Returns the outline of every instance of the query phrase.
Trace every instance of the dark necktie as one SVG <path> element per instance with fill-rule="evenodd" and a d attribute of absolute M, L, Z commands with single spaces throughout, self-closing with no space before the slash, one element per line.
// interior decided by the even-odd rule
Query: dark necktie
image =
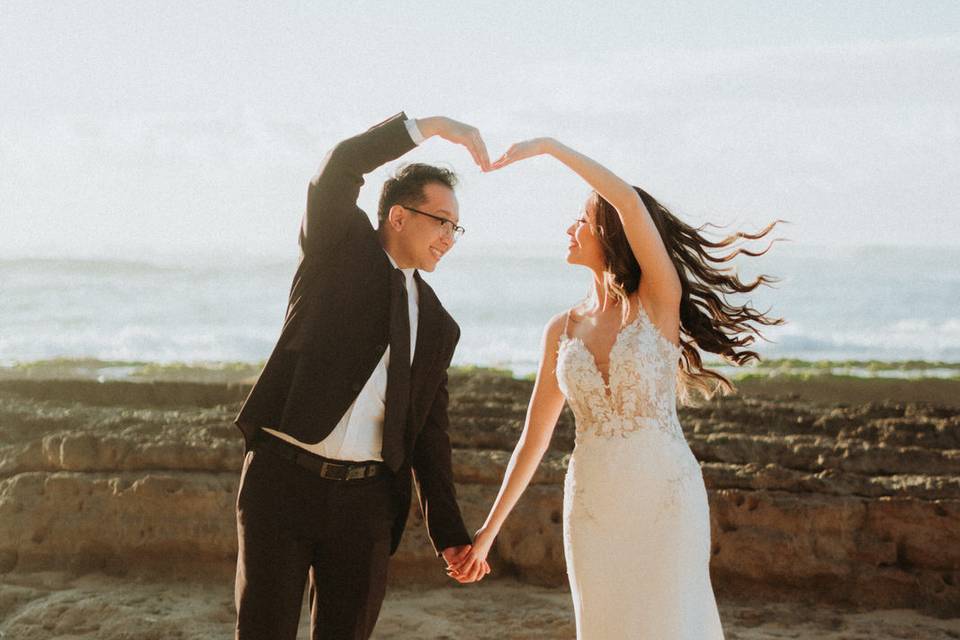
<path fill-rule="evenodd" d="M 390 349 L 383 430 L 382 456 L 387 465 L 395 472 L 402 463 L 404 455 L 403 444 L 410 393 L 410 325 L 405 275 L 400 269 L 394 268 L 391 276 Z"/>

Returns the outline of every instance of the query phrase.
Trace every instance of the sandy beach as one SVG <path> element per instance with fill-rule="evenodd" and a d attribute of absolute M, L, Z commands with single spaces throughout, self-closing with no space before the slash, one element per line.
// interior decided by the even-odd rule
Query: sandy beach
<path fill-rule="evenodd" d="M 202 640 L 232 637 L 234 614 L 232 588 L 226 579 L 210 582 L 184 579 L 156 581 L 143 576 L 119 578 L 97 574 L 74 576 L 59 571 L 30 574 L 8 574 L 0 580 L 0 610 L 3 638 L 33 640 L 83 638 L 159 640 L 163 639 Z M 506 577 L 473 585 L 425 586 L 394 586 L 388 591 L 374 639 L 412 638 L 456 640 L 535 639 L 571 639 L 575 634 L 568 590 L 527 585 Z M 788 638 L 828 640 L 923 639 L 960 639 L 960 619 L 938 619 L 907 609 L 871 610 L 798 602 L 738 602 L 721 599 L 720 610 L 727 640 L 770 640 Z M 309 639 L 309 609 L 303 609 L 298 639 Z"/>

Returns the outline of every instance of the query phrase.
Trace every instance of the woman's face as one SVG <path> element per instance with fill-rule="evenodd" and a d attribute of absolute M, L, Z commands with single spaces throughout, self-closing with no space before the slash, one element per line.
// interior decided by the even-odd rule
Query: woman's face
<path fill-rule="evenodd" d="M 566 259 L 568 263 L 582 265 L 592 269 L 602 269 L 604 263 L 601 243 L 594 233 L 592 224 L 594 220 L 594 210 L 589 198 L 581 214 L 567 230 L 570 240 Z"/>

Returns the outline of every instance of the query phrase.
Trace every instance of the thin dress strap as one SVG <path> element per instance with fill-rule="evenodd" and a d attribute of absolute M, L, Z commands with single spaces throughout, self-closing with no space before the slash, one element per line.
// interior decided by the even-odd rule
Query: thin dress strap
<path fill-rule="evenodd" d="M 565 315 L 565 321 L 563 331 L 563 338 L 569 339 L 568 327 L 569 323 L 570 314 L 570 310 L 568 310 Z"/>

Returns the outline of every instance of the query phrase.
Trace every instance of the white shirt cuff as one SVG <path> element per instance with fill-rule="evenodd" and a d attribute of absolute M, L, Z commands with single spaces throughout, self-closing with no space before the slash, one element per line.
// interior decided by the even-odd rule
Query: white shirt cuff
<path fill-rule="evenodd" d="M 411 138 L 416 145 L 420 145 L 425 140 L 416 123 L 415 119 L 406 119 L 404 123 Z"/>

